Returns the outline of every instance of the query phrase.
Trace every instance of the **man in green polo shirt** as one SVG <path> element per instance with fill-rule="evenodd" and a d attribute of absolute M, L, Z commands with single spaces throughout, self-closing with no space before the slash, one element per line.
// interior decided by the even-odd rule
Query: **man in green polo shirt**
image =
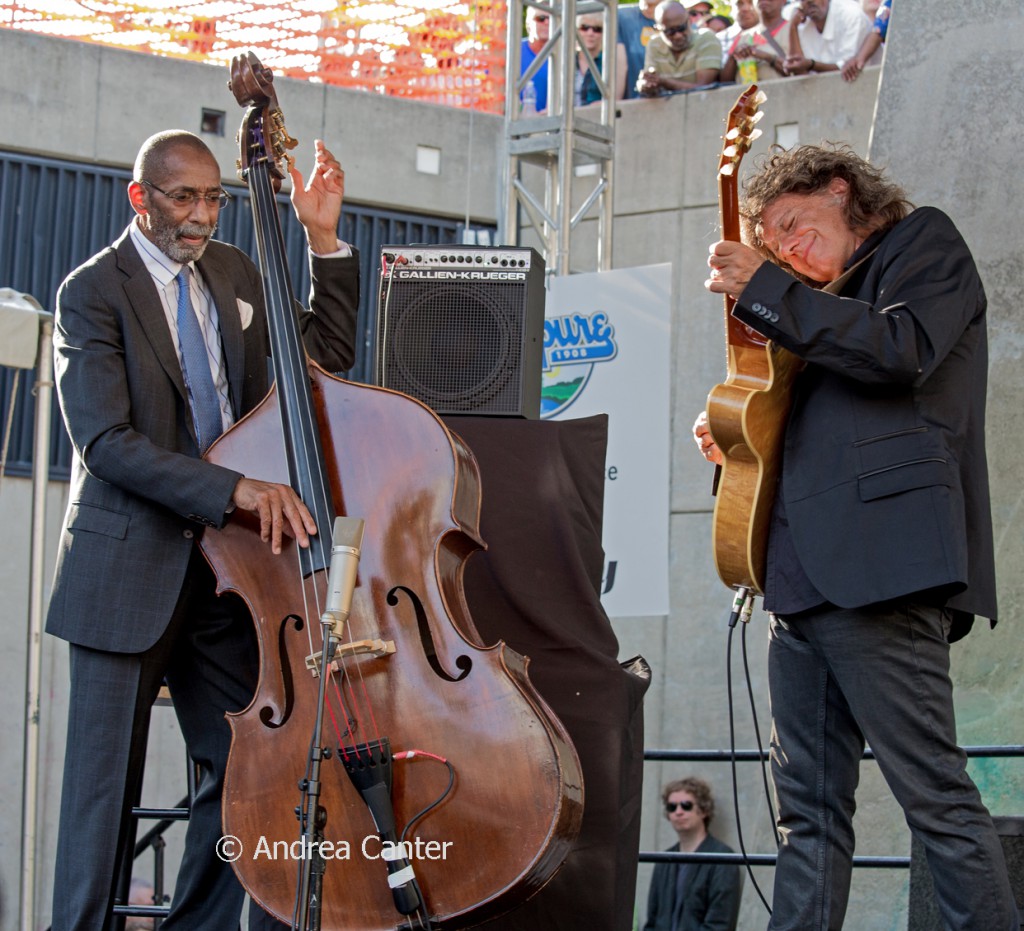
<path fill-rule="evenodd" d="M 722 63 L 722 48 L 715 34 L 709 30 L 692 28 L 687 8 L 677 0 L 664 0 L 655 10 L 657 34 L 651 38 L 646 47 L 644 69 L 637 82 L 637 91 L 644 96 L 656 96 L 667 92 L 690 90 L 701 86 L 713 84 L 718 81 Z"/>

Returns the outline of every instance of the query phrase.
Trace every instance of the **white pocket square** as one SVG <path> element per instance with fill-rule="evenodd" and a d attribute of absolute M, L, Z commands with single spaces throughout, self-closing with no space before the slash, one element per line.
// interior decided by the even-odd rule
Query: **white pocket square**
<path fill-rule="evenodd" d="M 253 307 L 248 303 L 240 299 L 236 299 L 242 328 L 244 330 L 250 326 L 253 315 Z"/>

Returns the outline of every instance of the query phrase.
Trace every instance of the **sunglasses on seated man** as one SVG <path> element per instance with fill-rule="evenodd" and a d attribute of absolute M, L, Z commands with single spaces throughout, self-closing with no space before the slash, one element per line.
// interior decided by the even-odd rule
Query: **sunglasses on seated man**
<path fill-rule="evenodd" d="M 678 808 L 685 812 L 691 812 L 695 806 L 695 802 L 688 800 L 677 802 L 669 802 L 665 804 L 666 813 L 674 813 Z"/>

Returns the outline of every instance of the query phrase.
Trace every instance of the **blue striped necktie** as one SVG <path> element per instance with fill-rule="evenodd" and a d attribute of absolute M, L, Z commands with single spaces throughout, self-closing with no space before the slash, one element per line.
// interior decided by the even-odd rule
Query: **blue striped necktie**
<path fill-rule="evenodd" d="M 194 310 L 190 297 L 190 268 L 184 265 L 177 275 L 178 289 L 177 322 L 179 343 L 183 360 L 183 372 L 187 388 L 200 451 L 204 452 L 223 431 L 223 425 L 219 401 L 210 366 L 203 329 Z"/>

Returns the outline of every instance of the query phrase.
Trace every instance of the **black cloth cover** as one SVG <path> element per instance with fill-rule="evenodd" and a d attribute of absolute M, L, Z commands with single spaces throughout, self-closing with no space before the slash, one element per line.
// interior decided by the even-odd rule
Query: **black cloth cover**
<path fill-rule="evenodd" d="M 473 619 L 485 643 L 501 640 L 530 659 L 529 678 L 569 731 L 583 766 L 585 802 L 581 834 L 562 868 L 539 893 L 511 913 L 480 926 L 488 931 L 522 931 L 525 927 L 551 931 L 624 931 L 633 927 L 643 763 L 643 697 L 649 683 L 649 668 L 641 658 L 619 664 L 617 640 L 599 599 L 604 557 L 601 542 L 607 421 L 606 415 L 571 421 L 534 421 L 462 416 L 445 418 L 447 425 L 467 442 L 479 461 L 482 479 L 482 533 L 489 550 L 472 555 L 466 565 L 465 588 Z"/>

